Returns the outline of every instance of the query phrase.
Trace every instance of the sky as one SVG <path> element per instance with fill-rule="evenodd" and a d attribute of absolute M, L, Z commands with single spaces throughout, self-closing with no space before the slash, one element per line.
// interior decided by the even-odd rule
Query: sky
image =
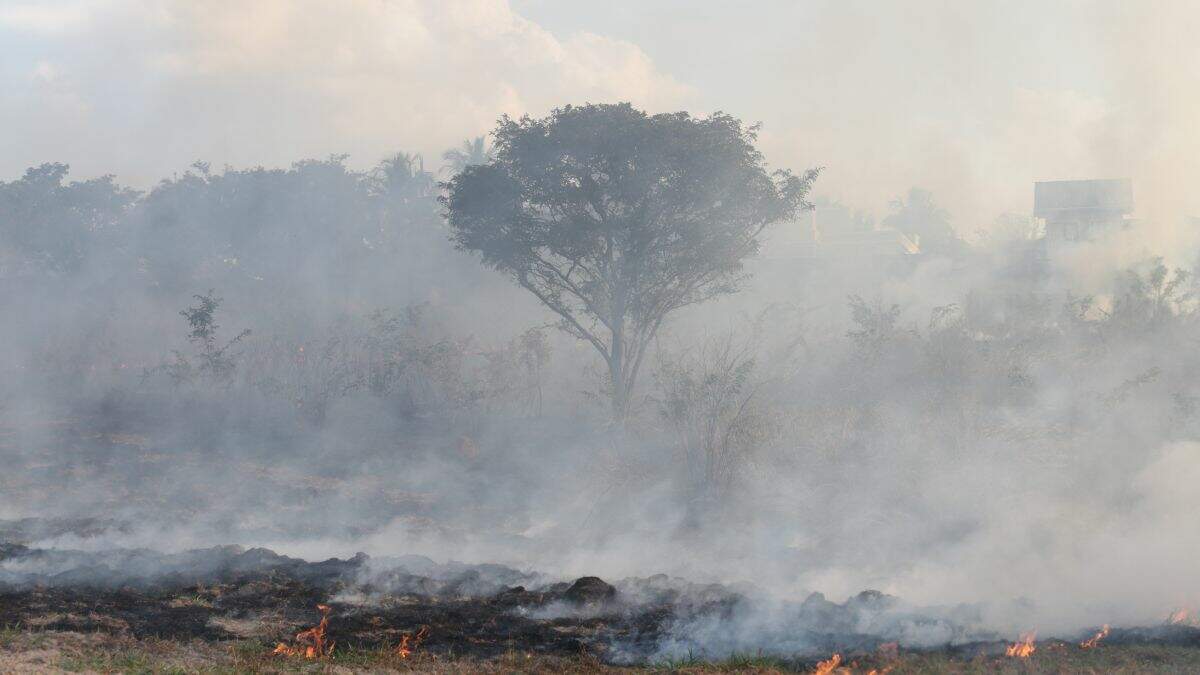
<path fill-rule="evenodd" d="M 720 110 L 763 125 L 759 144 L 773 167 L 826 167 L 815 192 L 885 216 L 890 201 L 914 185 L 932 190 L 965 235 L 987 227 L 1002 212 L 1029 213 L 1034 179 L 1131 177 L 1140 216 L 1153 221 L 1164 246 L 1176 246 L 1181 215 L 1200 213 L 1192 185 L 1200 178 L 1199 125 L 1200 2 L 970 1 L 764 0 L 752 3 L 693 0 L 574 2 L 559 0 L 224 0 L 200 3 L 183 0 L 0 0 L 0 180 L 16 179 L 26 167 L 49 161 L 68 162 L 77 178 L 112 173 L 123 183 L 145 188 L 201 159 L 218 166 L 285 166 L 300 159 L 348 153 L 351 165 L 368 166 L 396 151 L 418 152 L 434 167 L 444 149 L 492 128 L 499 114 L 542 114 L 565 103 L 629 101 L 652 112 L 687 110 L 698 115 Z"/>

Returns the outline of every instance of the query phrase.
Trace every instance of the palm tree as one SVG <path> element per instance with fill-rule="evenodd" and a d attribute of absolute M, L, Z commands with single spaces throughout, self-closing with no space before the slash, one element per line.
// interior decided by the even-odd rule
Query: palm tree
<path fill-rule="evenodd" d="M 464 140 L 458 148 L 453 148 L 444 152 L 442 157 L 448 164 L 442 169 L 452 175 L 459 173 L 468 166 L 484 164 L 490 161 L 492 152 L 487 146 L 485 137 L 479 136 L 472 139 Z"/>
<path fill-rule="evenodd" d="M 383 160 L 374 172 L 376 190 L 380 193 L 396 196 L 414 197 L 430 193 L 435 185 L 434 177 L 425 171 L 421 155 L 399 152 Z"/>

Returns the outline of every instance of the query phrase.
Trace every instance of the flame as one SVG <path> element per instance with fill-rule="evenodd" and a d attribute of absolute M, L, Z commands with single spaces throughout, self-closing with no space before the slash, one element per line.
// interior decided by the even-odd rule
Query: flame
<path fill-rule="evenodd" d="M 1185 608 L 1181 608 L 1172 612 L 1167 619 L 1167 623 L 1171 625 L 1192 625 L 1194 622 L 1191 613 L 1191 611 Z"/>
<path fill-rule="evenodd" d="M 1102 640 L 1109 635 L 1110 629 L 1109 625 L 1105 624 L 1097 634 L 1081 643 L 1080 642 L 1080 647 L 1084 649 L 1088 649 L 1096 647 L 1100 642 Z"/>
<path fill-rule="evenodd" d="M 272 653 L 276 655 L 291 656 L 302 656 L 308 659 L 328 657 L 333 653 L 334 643 L 325 641 L 331 607 L 327 605 L 317 604 L 317 609 L 322 615 L 319 625 L 296 634 L 295 640 L 298 644 L 294 646 L 290 646 L 284 643 L 279 643 Z"/>
<path fill-rule="evenodd" d="M 422 626 L 417 633 L 413 636 L 406 634 L 401 637 L 401 641 L 396 650 L 397 655 L 402 659 L 407 659 L 420 645 L 426 638 L 429 632 L 428 626 Z"/>
<path fill-rule="evenodd" d="M 828 660 L 820 661 L 813 672 L 813 675 L 829 675 L 835 672 L 842 660 L 840 653 L 834 653 Z"/>
<path fill-rule="evenodd" d="M 1031 631 L 1021 635 L 1019 641 L 1008 646 L 1006 650 L 1006 656 L 1020 658 L 1028 658 L 1036 649 L 1035 641 L 1037 632 Z"/>

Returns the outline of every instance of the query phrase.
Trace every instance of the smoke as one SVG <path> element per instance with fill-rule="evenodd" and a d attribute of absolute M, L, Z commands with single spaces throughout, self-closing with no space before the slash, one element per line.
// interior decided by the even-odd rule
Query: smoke
<path fill-rule="evenodd" d="M 395 146 L 422 153 L 433 164 L 444 149 L 490 129 L 499 114 L 543 113 L 565 101 L 628 99 L 657 107 L 676 107 L 687 88 L 659 70 L 634 44 L 586 32 L 559 38 L 514 11 L 502 0 L 445 3 L 416 1 L 339 3 L 267 1 L 217 5 L 171 2 L 148 7 L 136 2 L 102 0 L 91 2 L 9 3 L 0 14 L 0 33 L 15 40 L 14 57 L 0 76 L 9 95 L 0 109 L 0 124 L 6 128 L 2 174 L 10 176 L 51 157 L 69 162 L 85 177 L 114 171 L 126 181 L 142 187 L 201 158 L 218 166 L 281 165 L 303 158 L 349 152 L 357 163 L 370 163 Z"/>

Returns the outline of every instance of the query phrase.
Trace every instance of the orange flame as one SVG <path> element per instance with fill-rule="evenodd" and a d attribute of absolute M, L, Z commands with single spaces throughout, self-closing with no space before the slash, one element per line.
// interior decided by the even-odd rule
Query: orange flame
<path fill-rule="evenodd" d="M 1008 646 L 1006 650 L 1006 656 L 1020 658 L 1028 658 L 1036 649 L 1035 643 L 1036 637 L 1036 632 L 1031 631 L 1021 635 L 1019 641 Z"/>
<path fill-rule="evenodd" d="M 1100 642 L 1102 640 L 1109 635 L 1110 629 L 1109 625 L 1105 624 L 1097 634 L 1081 643 L 1080 642 L 1080 647 L 1084 649 L 1088 649 L 1096 647 Z"/>
<path fill-rule="evenodd" d="M 401 637 L 401 641 L 396 650 L 398 656 L 402 659 L 407 659 L 420 645 L 426 638 L 429 632 L 428 626 L 422 626 L 417 633 L 413 636 L 406 634 Z"/>
<path fill-rule="evenodd" d="M 332 655 L 335 643 L 326 640 L 326 635 L 331 607 L 319 603 L 316 607 L 322 616 L 318 625 L 310 629 L 301 632 L 296 635 L 295 640 L 298 644 L 294 646 L 290 646 L 284 643 L 279 643 L 273 651 L 273 655 L 294 656 L 302 656 L 308 659 L 323 658 Z"/>
<path fill-rule="evenodd" d="M 1171 625 L 1191 625 L 1193 621 L 1190 610 L 1183 607 L 1172 612 L 1167 619 L 1167 623 Z"/>
<path fill-rule="evenodd" d="M 813 675 L 829 675 L 834 672 L 842 662 L 842 658 L 839 653 L 835 653 L 827 660 L 818 662 L 814 671 L 813 670 Z"/>

